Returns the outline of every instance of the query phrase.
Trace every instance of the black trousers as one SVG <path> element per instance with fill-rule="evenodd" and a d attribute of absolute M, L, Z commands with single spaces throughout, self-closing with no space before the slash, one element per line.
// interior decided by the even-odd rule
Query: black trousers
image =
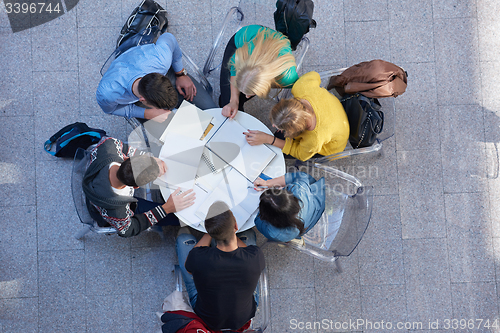
<path fill-rule="evenodd" d="M 231 57 L 235 54 L 237 48 L 236 47 L 234 39 L 234 34 L 229 41 L 225 49 L 220 73 L 220 89 L 221 93 L 219 97 L 219 106 L 222 108 L 230 102 L 231 95 L 230 78 L 231 78 L 229 61 Z M 244 111 L 244 103 L 249 100 L 244 94 L 240 92 L 238 109 L 241 111 Z"/>

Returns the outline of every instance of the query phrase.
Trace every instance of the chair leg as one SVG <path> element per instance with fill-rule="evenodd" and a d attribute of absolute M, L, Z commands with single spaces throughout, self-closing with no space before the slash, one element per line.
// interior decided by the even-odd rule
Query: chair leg
<path fill-rule="evenodd" d="M 74 237 L 78 240 L 91 231 L 91 227 L 88 225 L 84 225 L 84 226 L 80 231 L 75 234 L 74 233 Z"/>

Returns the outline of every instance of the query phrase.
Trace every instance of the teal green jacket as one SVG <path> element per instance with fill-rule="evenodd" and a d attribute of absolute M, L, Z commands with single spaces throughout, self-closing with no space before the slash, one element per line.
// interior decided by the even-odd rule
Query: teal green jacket
<path fill-rule="evenodd" d="M 235 45 L 237 49 L 243 47 L 247 42 L 248 44 L 250 55 L 253 51 L 254 47 L 254 40 L 257 34 L 261 29 L 268 30 L 274 33 L 274 30 L 269 28 L 258 25 L 251 25 L 241 28 L 235 35 Z M 283 87 L 291 87 L 299 78 L 296 70 L 296 66 L 291 66 L 285 73 L 281 79 L 276 81 Z M 287 46 L 280 51 L 279 56 L 287 54 L 292 54 L 291 46 L 288 40 Z M 230 70 L 231 76 L 236 76 L 236 70 L 232 64 L 234 64 L 235 56 L 234 54 L 230 60 Z M 283 40 L 287 38 L 286 36 L 282 35 Z"/>

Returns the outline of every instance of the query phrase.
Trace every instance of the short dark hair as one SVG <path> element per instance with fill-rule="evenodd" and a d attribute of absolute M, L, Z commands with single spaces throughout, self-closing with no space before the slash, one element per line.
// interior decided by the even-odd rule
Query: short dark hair
<path fill-rule="evenodd" d="M 145 99 L 147 103 L 159 109 L 166 109 L 171 110 L 177 106 L 178 98 L 177 90 L 173 86 L 170 80 L 164 75 L 157 73 L 149 73 L 140 79 L 138 86 L 139 94 Z"/>
<path fill-rule="evenodd" d="M 304 223 L 298 216 L 300 209 L 300 202 L 298 198 L 294 196 L 292 192 L 285 188 L 270 188 L 263 192 L 260 197 L 259 210 L 261 219 L 266 221 L 276 228 L 285 228 L 295 226 L 300 232 L 301 235 L 304 230 Z"/>
<path fill-rule="evenodd" d="M 226 203 L 221 201 L 217 201 L 212 204 L 209 209 L 205 221 L 205 228 L 210 236 L 218 243 L 223 243 L 221 244 L 227 245 L 235 233 L 234 226 L 236 222 L 235 218 L 233 214 Z"/>
<path fill-rule="evenodd" d="M 154 158 L 148 155 L 141 155 L 137 156 L 133 156 L 121 163 L 116 175 L 119 181 L 128 186 L 139 187 L 147 184 L 154 180 L 158 177 L 160 172 L 158 164 Z"/>

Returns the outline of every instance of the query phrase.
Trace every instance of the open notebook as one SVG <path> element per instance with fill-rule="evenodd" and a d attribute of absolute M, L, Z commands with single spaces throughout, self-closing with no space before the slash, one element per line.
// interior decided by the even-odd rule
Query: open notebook
<path fill-rule="evenodd" d="M 211 152 L 230 165 L 251 182 L 255 180 L 273 159 L 277 154 L 264 144 L 255 146 L 249 145 L 243 132 L 248 131 L 235 120 L 228 120 L 228 117 L 215 133 L 208 139 L 206 146 Z"/>

